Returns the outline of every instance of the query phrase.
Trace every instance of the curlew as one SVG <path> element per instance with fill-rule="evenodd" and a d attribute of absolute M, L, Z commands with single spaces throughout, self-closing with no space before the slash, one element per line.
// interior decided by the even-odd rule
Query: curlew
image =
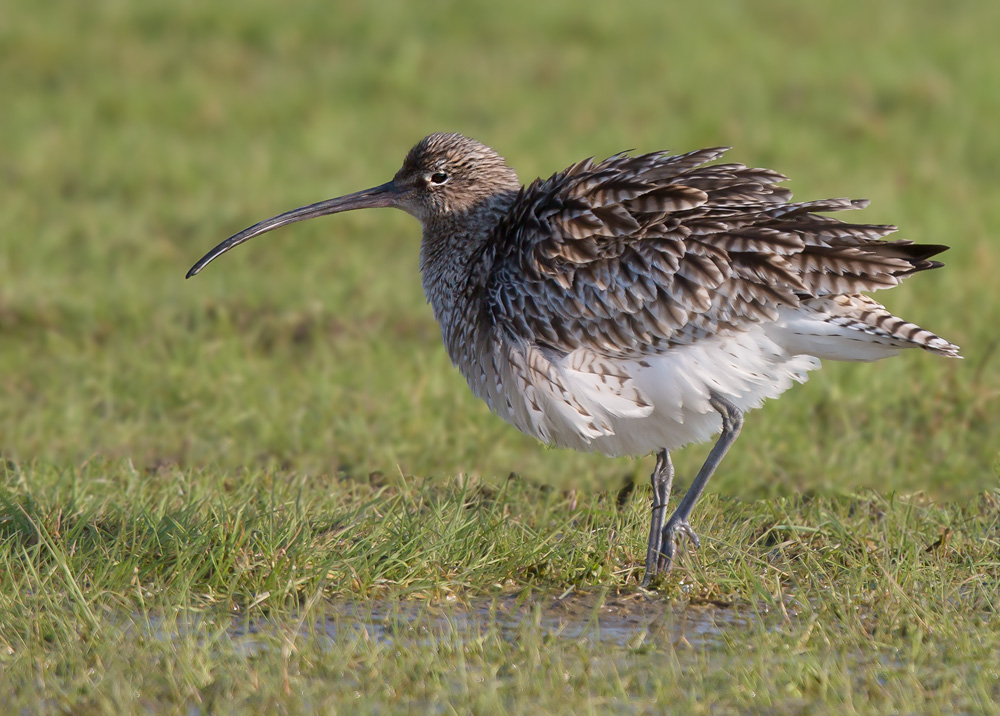
<path fill-rule="evenodd" d="M 895 226 L 849 223 L 818 213 L 863 208 L 867 201 L 838 199 L 794 203 L 778 172 L 731 163 L 714 163 L 727 149 L 711 148 L 678 155 L 660 152 L 631 156 L 623 152 L 598 163 L 590 158 L 526 187 L 494 149 L 458 134 L 436 133 L 416 143 L 391 181 L 370 189 L 299 208 L 258 223 L 220 243 L 190 269 L 189 278 L 226 251 L 254 237 L 292 222 L 361 208 L 396 207 L 416 217 L 424 227 L 419 259 L 422 283 L 449 354 L 475 394 L 503 419 L 545 443 L 612 456 L 657 454 L 644 584 L 672 567 L 680 536 L 701 544 L 689 521 L 694 504 L 741 430 L 743 414 L 805 379 L 823 360 L 873 361 L 912 347 L 958 358 L 958 346 L 895 315 L 863 293 L 894 286 L 910 274 L 942 265 L 929 259 L 948 247 L 882 240 Z M 673 479 L 670 450 L 722 433 L 669 520 L 664 520 Z"/>

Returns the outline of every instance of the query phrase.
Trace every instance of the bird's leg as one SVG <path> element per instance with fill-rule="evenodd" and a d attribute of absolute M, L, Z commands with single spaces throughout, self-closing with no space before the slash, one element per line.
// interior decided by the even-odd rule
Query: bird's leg
<path fill-rule="evenodd" d="M 643 582 L 643 586 L 647 586 L 651 577 L 655 574 L 661 536 L 663 528 L 666 509 L 672 487 L 674 471 L 668 450 L 662 450 L 657 456 L 657 462 L 651 477 L 651 483 L 653 488 L 651 525 L 648 543 L 646 562 L 646 572 Z"/>
<path fill-rule="evenodd" d="M 700 540 L 689 524 L 689 518 L 695 503 L 700 496 L 714 472 L 738 436 L 743 424 L 743 414 L 735 405 L 716 393 L 711 393 L 710 405 L 722 415 L 722 433 L 687 492 L 661 532 L 661 541 L 655 566 L 655 572 L 668 572 L 673 565 L 678 534 L 683 534 L 698 548 Z M 647 581 L 648 579 L 649 561 L 647 559 Z"/>

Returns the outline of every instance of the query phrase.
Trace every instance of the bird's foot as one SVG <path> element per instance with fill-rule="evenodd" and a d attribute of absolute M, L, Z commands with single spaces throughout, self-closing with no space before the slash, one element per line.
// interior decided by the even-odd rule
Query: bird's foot
<path fill-rule="evenodd" d="M 677 536 L 682 535 L 688 538 L 695 548 L 700 548 L 701 544 L 700 538 L 695 532 L 687 520 L 669 520 L 664 529 L 662 547 L 666 547 L 669 543 L 672 547 L 676 547 Z"/>
<path fill-rule="evenodd" d="M 701 544 L 700 539 L 686 519 L 676 519 L 672 517 L 662 529 L 660 548 L 652 570 L 647 570 L 642 586 L 648 586 L 657 575 L 667 575 L 673 566 L 677 549 L 678 538 L 682 536 L 687 538 L 695 548 L 699 548 Z"/>

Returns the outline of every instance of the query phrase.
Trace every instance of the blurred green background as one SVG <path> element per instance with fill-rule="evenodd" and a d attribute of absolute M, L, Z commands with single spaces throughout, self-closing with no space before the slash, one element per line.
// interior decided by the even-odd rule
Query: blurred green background
<path fill-rule="evenodd" d="M 209 248 L 244 226 L 283 210 L 386 181 L 414 141 L 434 130 L 460 131 L 498 148 L 526 182 L 590 155 L 732 144 L 729 159 L 780 170 L 800 200 L 848 195 L 873 199 L 871 208 L 849 219 L 900 224 L 902 238 L 952 245 L 945 267 L 878 296 L 897 312 L 963 346 L 964 362 L 914 354 L 875 365 L 832 365 L 753 416 L 711 489 L 746 495 L 813 489 L 849 491 L 862 486 L 964 497 L 997 484 L 1000 306 L 997 296 L 1000 80 L 1000 5 L 897 2 L 531 3 L 132 2 L 5 3 L 0 39 L 0 451 L 9 461 L 65 467 L 126 462 L 155 474 L 162 466 L 270 469 L 327 476 L 478 474 L 491 481 L 514 471 L 531 480 L 615 485 L 630 474 L 643 479 L 653 464 L 545 449 L 488 413 L 449 364 L 416 273 L 420 226 L 399 211 L 354 213 L 288 228 L 240 248 L 189 282 L 183 272 Z M 708 448 L 692 448 L 677 461 L 682 475 L 694 470 Z"/>

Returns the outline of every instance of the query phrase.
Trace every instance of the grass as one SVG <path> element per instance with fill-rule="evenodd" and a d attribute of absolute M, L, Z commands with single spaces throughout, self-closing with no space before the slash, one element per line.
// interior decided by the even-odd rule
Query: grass
<path fill-rule="evenodd" d="M 748 711 L 905 710 L 924 713 L 977 712 L 994 708 L 1000 676 L 994 667 L 1000 636 L 996 628 L 1000 493 L 997 489 L 961 506 L 871 493 L 850 498 L 797 497 L 751 502 L 711 495 L 698 513 L 706 544 L 654 594 L 637 591 L 646 501 L 632 499 L 620 513 L 613 495 L 590 492 L 575 498 L 511 478 L 499 489 L 467 479 L 384 485 L 345 481 L 321 491 L 305 475 L 289 481 L 271 473 L 250 475 L 228 486 L 213 472 L 143 474 L 124 463 L 59 473 L 49 469 L 6 475 L 12 483 L 35 476 L 52 487 L 44 499 L 22 483 L 20 502 L 3 504 L 3 666 L 9 703 L 26 710 L 124 713 L 192 708 L 206 713 L 415 710 L 580 712 L 630 707 L 641 712 L 676 703 L 695 713 Z M 632 616 L 631 630 L 602 640 L 602 630 L 622 629 L 614 609 Z M 561 622 L 548 614 L 566 603 Z"/>
<path fill-rule="evenodd" d="M 992 35 L 1000 9 L 916 3 L 796 5 L 778 2 L 667 6 L 661 3 L 367 5 L 102 1 L 85 7 L 45 2 L 8 7 L 0 31 L 0 187 L 0 696 L 21 713 L 454 712 L 659 712 L 667 705 L 693 713 L 998 712 L 1000 631 L 997 623 L 1000 371 L 996 178 L 999 60 Z M 782 170 L 800 199 L 850 194 L 874 200 L 859 219 L 901 224 L 903 238 L 951 245 L 946 266 L 880 296 L 891 308 L 963 346 L 964 362 L 915 354 L 873 365 L 832 365 L 755 414 L 694 515 L 705 544 L 654 593 L 639 592 L 652 464 L 544 449 L 476 404 L 447 359 L 418 281 L 416 223 L 393 211 L 349 214 L 258 239 L 186 283 L 183 271 L 221 238 L 278 211 L 385 181 L 420 135 L 457 129 L 496 146 L 527 180 L 592 154 L 732 144 L 732 159 Z M 708 448 L 678 454 L 678 479 L 692 476 Z M 639 624 L 624 639 L 606 637 L 621 613 Z M 615 492 L 630 478 L 643 485 L 619 510 Z M 684 624 L 707 612 L 718 626 L 687 634 Z"/>

